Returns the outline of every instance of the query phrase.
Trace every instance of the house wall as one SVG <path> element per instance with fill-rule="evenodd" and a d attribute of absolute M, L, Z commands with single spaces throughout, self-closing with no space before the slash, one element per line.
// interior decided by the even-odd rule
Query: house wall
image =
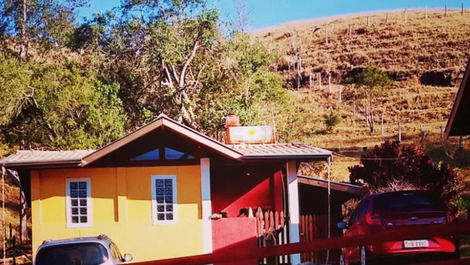
<path fill-rule="evenodd" d="M 33 255 L 43 240 L 50 239 L 57 239 L 105 234 L 109 236 L 118 246 L 122 253 L 131 253 L 136 261 L 141 261 L 191 255 L 202 254 L 201 183 L 201 174 L 199 165 L 189 166 L 130 168 L 66 169 L 31 171 L 32 209 Z M 92 226 L 84 228 L 67 228 L 66 217 L 66 178 L 91 178 L 92 216 Z M 152 220 L 151 197 L 151 175 L 176 175 L 177 181 L 177 224 L 154 225 Z"/>
<path fill-rule="evenodd" d="M 233 167 L 225 166 L 227 167 L 214 168 L 211 174 L 212 200 L 213 212 L 226 212 L 228 217 L 237 217 L 241 208 L 255 208 L 260 207 L 263 209 L 271 209 L 277 211 L 283 210 L 283 189 L 282 174 L 280 170 L 276 170 L 272 168 L 263 168 L 262 166 L 252 167 L 237 166 Z"/>

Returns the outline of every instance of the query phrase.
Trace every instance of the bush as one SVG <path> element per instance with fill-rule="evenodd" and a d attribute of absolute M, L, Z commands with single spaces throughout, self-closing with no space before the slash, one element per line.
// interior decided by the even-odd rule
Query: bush
<path fill-rule="evenodd" d="M 357 184 L 361 183 L 366 186 L 367 193 L 415 189 L 424 190 L 429 190 L 440 195 L 445 202 L 454 210 L 457 211 L 458 205 L 454 202 L 464 189 L 462 175 L 455 172 L 450 165 L 444 162 L 438 163 L 434 163 L 429 156 L 425 155 L 422 147 L 417 145 L 401 145 L 397 142 L 387 141 L 380 146 L 376 146 L 366 151 L 361 157 L 361 165 L 350 167 L 350 181 Z"/>
<path fill-rule="evenodd" d="M 324 123 L 326 127 L 326 132 L 330 133 L 333 132 L 334 128 L 341 122 L 341 120 L 338 114 L 331 112 L 328 114 L 323 115 L 324 121 Z"/>

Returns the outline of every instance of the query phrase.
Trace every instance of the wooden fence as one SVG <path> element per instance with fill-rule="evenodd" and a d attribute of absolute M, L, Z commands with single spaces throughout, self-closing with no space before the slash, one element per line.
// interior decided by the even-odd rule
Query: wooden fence
<path fill-rule="evenodd" d="M 437 236 L 447 237 L 453 235 L 470 234 L 470 222 L 459 223 L 444 225 L 429 225 L 426 230 L 419 227 L 408 227 L 393 229 L 381 232 L 365 235 L 342 237 L 337 237 L 329 239 L 317 239 L 308 242 L 287 244 L 286 245 L 253 249 L 242 248 L 230 249 L 218 253 L 197 255 L 193 256 L 141 262 L 129 263 L 129 265 L 193 265 L 214 264 L 228 262 L 234 262 L 252 259 L 259 259 L 265 257 L 278 256 L 309 252 L 314 249 L 319 250 L 333 249 L 383 243 L 393 241 L 400 241 L 410 239 Z M 459 265 L 470 264 L 470 258 L 464 259 L 440 261 L 434 261 L 418 264 L 421 265 Z"/>
<path fill-rule="evenodd" d="M 318 238 L 327 238 L 327 220 L 328 222 L 327 216 L 321 215 L 300 215 L 300 234 L 301 242 L 311 241 Z M 324 263 L 326 256 L 326 251 L 320 252 L 309 252 L 301 254 L 301 259 L 303 262 L 308 261 L 312 262 L 316 264 Z"/>
<path fill-rule="evenodd" d="M 286 221 L 286 217 L 283 211 L 279 212 L 274 212 L 270 210 L 263 211 L 261 208 L 258 208 L 256 212 L 255 217 L 257 220 L 257 227 L 258 247 L 262 248 L 281 245 L 288 244 L 288 238 Z M 260 259 L 258 264 L 263 265 L 278 265 L 289 264 L 289 255 L 281 255 L 283 256 L 278 256 Z"/>

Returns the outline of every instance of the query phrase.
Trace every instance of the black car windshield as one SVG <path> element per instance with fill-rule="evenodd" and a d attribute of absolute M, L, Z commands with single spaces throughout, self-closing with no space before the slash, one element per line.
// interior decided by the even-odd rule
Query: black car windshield
<path fill-rule="evenodd" d="M 407 210 L 434 209 L 440 209 L 440 205 L 437 196 L 433 196 L 432 194 L 424 192 L 401 192 L 397 193 L 391 193 L 379 195 L 374 201 L 374 212 L 394 211 Z"/>
<path fill-rule="evenodd" d="M 46 247 L 41 249 L 38 253 L 36 257 L 36 265 L 98 265 L 103 263 L 107 261 L 108 257 L 107 251 L 105 247 L 98 243 L 78 243 L 74 244 L 65 244 Z"/>

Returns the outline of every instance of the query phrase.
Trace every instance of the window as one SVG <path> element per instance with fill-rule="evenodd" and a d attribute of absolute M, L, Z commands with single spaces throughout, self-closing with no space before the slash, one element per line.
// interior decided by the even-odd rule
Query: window
<path fill-rule="evenodd" d="M 195 157 L 191 155 L 169 148 L 165 148 L 164 150 L 165 154 L 165 159 L 168 160 L 186 160 L 195 159 Z"/>
<path fill-rule="evenodd" d="M 130 158 L 130 161 L 154 161 L 175 160 L 194 160 L 196 159 L 193 155 L 167 147 L 161 147 L 138 155 L 134 157 Z"/>
<path fill-rule="evenodd" d="M 169 224 L 176 223 L 177 214 L 177 210 L 176 177 L 175 175 L 158 175 L 156 176 L 152 176 L 152 200 L 153 222 L 155 224 Z"/>
<path fill-rule="evenodd" d="M 141 154 L 131 159 L 131 161 L 153 161 L 158 160 L 160 159 L 159 154 L 159 149 L 155 149 L 155 150 L 150 151 L 146 153 Z"/>
<path fill-rule="evenodd" d="M 68 227 L 76 227 L 91 226 L 91 193 L 90 178 L 82 178 L 80 179 L 67 179 L 66 186 L 66 191 L 67 224 Z"/>
<path fill-rule="evenodd" d="M 35 264 L 40 265 L 53 265 L 76 264 L 87 265 L 104 264 L 109 259 L 107 249 L 102 245 L 98 243 L 77 243 L 73 244 L 57 244 L 59 245 L 45 247 L 39 250 L 38 254 L 36 256 L 36 260 Z"/>

